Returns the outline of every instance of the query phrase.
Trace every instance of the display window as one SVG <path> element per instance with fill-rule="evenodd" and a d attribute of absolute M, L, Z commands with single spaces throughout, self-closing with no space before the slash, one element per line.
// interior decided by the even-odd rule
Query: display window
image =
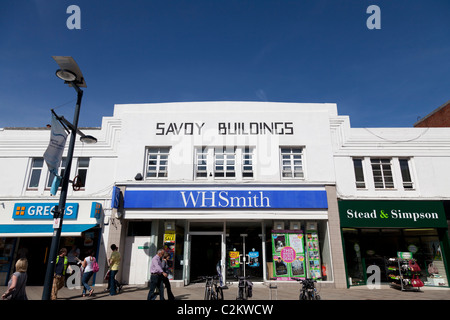
<path fill-rule="evenodd" d="M 327 221 L 277 221 L 272 224 L 266 226 L 266 256 L 267 270 L 266 279 L 271 280 L 287 281 L 297 278 L 311 278 L 323 281 L 328 281 L 332 280 L 331 265 L 331 254 L 329 248 L 329 240 L 327 230 Z M 273 229 L 280 226 L 285 228 Z"/>
<path fill-rule="evenodd" d="M 9 280 L 10 271 L 12 264 L 14 251 L 16 242 L 16 238 L 10 238 L 2 237 L 0 240 L 0 283 L 5 286 Z"/>
<path fill-rule="evenodd" d="M 448 283 L 444 259 L 440 241 L 439 230 L 435 228 L 412 229 L 362 228 L 343 228 L 342 233 L 345 245 L 345 259 L 349 285 L 353 286 L 358 285 L 365 285 L 367 282 L 367 268 L 371 265 L 375 265 L 379 267 L 381 279 L 381 283 L 391 283 L 392 273 L 390 266 L 389 259 L 402 258 L 399 255 L 406 253 L 414 259 L 420 267 L 420 272 L 417 273 L 417 277 L 427 286 L 448 286 Z"/>

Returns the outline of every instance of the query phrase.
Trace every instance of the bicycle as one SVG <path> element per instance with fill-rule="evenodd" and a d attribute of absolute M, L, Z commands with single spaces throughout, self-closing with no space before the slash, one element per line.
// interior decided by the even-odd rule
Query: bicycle
<path fill-rule="evenodd" d="M 320 300 L 321 298 L 315 286 L 316 281 L 315 279 L 311 279 L 305 278 L 304 280 L 302 279 L 295 279 L 298 281 L 302 283 L 302 287 L 300 291 L 299 301 L 300 300 Z"/>
<path fill-rule="evenodd" d="M 201 280 L 206 280 L 204 300 L 224 300 L 223 289 L 217 284 L 218 282 L 218 276 L 204 276 L 199 278 L 201 278 Z"/>
<path fill-rule="evenodd" d="M 241 276 L 235 276 L 235 278 L 239 280 L 238 287 L 238 292 L 236 300 L 248 300 L 248 297 L 252 297 L 252 283 L 253 282 L 246 280 L 250 278 L 250 276 L 245 276 L 247 277 Z"/>

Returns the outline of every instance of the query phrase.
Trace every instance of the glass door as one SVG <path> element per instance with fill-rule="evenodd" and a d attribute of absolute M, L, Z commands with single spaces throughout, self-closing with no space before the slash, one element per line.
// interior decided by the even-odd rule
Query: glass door
<path fill-rule="evenodd" d="M 184 285 L 186 286 L 190 284 L 190 258 L 191 256 L 190 251 L 191 247 L 191 243 L 190 234 L 186 233 L 184 245 L 184 251 L 183 264 L 184 268 L 183 269 L 183 273 Z"/>
<path fill-rule="evenodd" d="M 263 281 L 263 255 L 262 246 L 263 240 L 261 222 L 227 222 L 226 229 L 226 281 L 237 281 L 237 277 L 242 276 L 250 276 L 252 281 Z"/>
<path fill-rule="evenodd" d="M 223 269 L 223 247 L 223 243 L 224 239 L 223 232 L 194 232 L 196 231 L 187 233 L 185 244 L 184 273 L 185 285 L 196 281 L 203 276 L 213 276 L 218 274 L 217 265 L 221 263 Z"/>

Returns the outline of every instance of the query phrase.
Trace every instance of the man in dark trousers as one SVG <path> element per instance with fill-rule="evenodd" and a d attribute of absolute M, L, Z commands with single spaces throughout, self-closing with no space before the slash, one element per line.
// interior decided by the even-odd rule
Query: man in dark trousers
<path fill-rule="evenodd" d="M 63 248 L 59 250 L 59 254 L 56 259 L 54 276 L 53 281 L 53 285 L 51 295 L 51 300 L 57 300 L 57 292 L 64 286 L 65 280 L 65 276 L 68 266 L 67 249 Z"/>
<path fill-rule="evenodd" d="M 164 293 L 163 295 L 164 290 L 163 277 L 167 277 L 167 273 L 164 272 L 162 268 L 162 262 L 161 260 L 164 254 L 165 250 L 163 249 L 159 249 L 156 255 L 152 259 L 150 269 L 151 276 L 150 279 L 150 289 L 148 295 L 147 300 L 155 300 L 157 295 L 155 293 L 155 289 L 159 287 L 160 295 L 160 300 L 164 300 Z"/>

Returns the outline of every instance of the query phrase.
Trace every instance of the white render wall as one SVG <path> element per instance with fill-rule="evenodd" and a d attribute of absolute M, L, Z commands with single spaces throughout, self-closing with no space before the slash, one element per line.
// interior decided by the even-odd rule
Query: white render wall
<path fill-rule="evenodd" d="M 15 202 L 59 202 L 59 193 L 55 196 L 51 196 L 49 188 L 45 188 L 48 169 L 45 163 L 42 168 L 40 183 L 38 190 L 27 190 L 28 181 L 33 158 L 42 157 L 48 145 L 50 138 L 50 130 L 45 128 L 0 128 L 0 175 L 1 179 L 0 188 L 0 224 L 11 224 L 13 207 Z M 120 133 L 120 123 L 105 117 L 101 128 L 82 129 L 83 133 L 95 136 L 98 140 L 97 144 L 90 145 L 81 143 L 77 137 L 72 165 L 70 179 L 74 178 L 77 165 L 77 157 L 90 157 L 87 179 L 85 188 L 75 192 L 69 185 L 67 202 L 72 201 L 96 201 L 102 203 L 103 208 L 107 210 L 110 206 L 111 192 L 115 179 L 116 162 L 117 154 L 116 146 Z M 66 156 L 70 138 L 70 134 L 67 139 L 66 146 L 63 156 Z"/>
<path fill-rule="evenodd" d="M 113 118 L 122 120 L 122 132 L 118 157 L 117 181 L 132 181 L 137 173 L 144 173 L 145 146 L 172 146 L 169 162 L 169 172 L 168 183 L 194 182 L 194 167 L 195 147 L 206 146 L 255 146 L 254 169 L 256 174 L 252 182 L 267 183 L 281 183 L 279 146 L 305 146 L 305 168 L 306 178 L 300 183 L 334 183 L 334 171 L 329 123 L 329 118 L 337 116 L 336 104 L 307 104 L 256 102 L 202 102 L 116 105 Z M 243 123 L 247 126 L 251 122 L 264 123 L 279 122 L 292 122 L 294 135 L 275 135 L 269 134 L 247 135 L 222 135 L 218 133 L 218 123 Z M 200 133 L 194 126 L 194 134 L 186 135 L 182 130 L 178 135 L 167 131 L 171 123 L 179 126 L 186 123 L 204 124 Z M 214 181 L 221 183 L 235 183 L 240 181 L 223 179 Z M 282 183 L 290 183 L 285 179 Z M 162 124 L 157 127 L 157 122 Z"/>
<path fill-rule="evenodd" d="M 426 200 L 450 200 L 450 128 L 351 128 L 349 118 L 341 116 L 331 121 L 337 189 L 337 196 L 342 199 L 417 199 Z M 378 158 L 392 158 L 392 168 L 394 179 L 395 189 L 389 190 L 375 190 L 370 162 L 371 157 Z M 410 169 L 414 186 L 414 190 L 407 190 L 403 189 L 398 158 L 411 158 Z M 366 189 L 356 189 L 352 157 L 364 158 L 364 172 Z"/>

